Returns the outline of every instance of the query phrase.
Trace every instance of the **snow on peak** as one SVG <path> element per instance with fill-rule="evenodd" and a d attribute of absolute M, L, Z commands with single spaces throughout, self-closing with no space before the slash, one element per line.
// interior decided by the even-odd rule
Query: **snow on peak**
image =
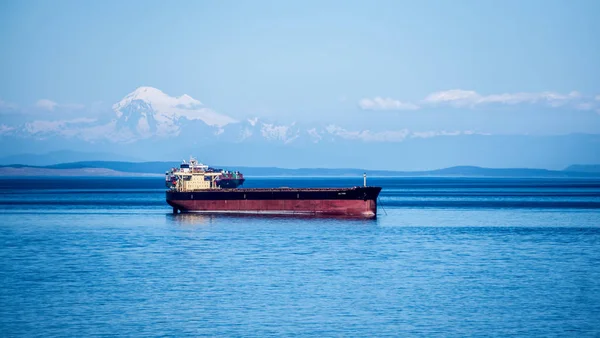
<path fill-rule="evenodd" d="M 131 93 L 129 95 L 140 99 L 156 97 L 169 97 L 165 93 L 158 89 L 153 87 L 145 86 L 141 86 L 135 90 Z"/>
<path fill-rule="evenodd" d="M 179 129 L 175 124 L 179 118 L 185 118 L 189 120 L 200 120 L 208 125 L 221 127 L 237 121 L 230 117 L 217 113 L 205 106 L 199 101 L 186 94 L 176 97 L 172 97 L 156 88 L 150 87 L 139 87 L 113 106 L 115 113 L 118 118 L 131 113 L 131 109 L 136 110 L 136 101 L 142 101 L 152 108 L 153 116 L 157 123 L 158 132 L 166 134 L 174 132 Z"/>
<path fill-rule="evenodd" d="M 263 137 L 268 140 L 278 140 L 282 141 L 287 144 L 293 141 L 298 138 L 299 134 L 297 130 L 292 130 L 293 124 L 291 126 L 270 124 L 266 123 L 262 123 L 261 129 L 260 130 Z"/>
<path fill-rule="evenodd" d="M 160 90 L 152 87 L 140 87 L 126 96 L 119 102 L 112 106 L 116 112 L 125 107 L 133 101 L 140 100 L 150 104 L 156 107 L 176 107 L 193 108 L 196 106 L 200 106 L 203 104 L 199 101 L 194 99 L 187 94 L 177 97 L 171 97 Z"/>
<path fill-rule="evenodd" d="M 179 105 L 192 107 L 201 105 L 203 104 L 199 101 L 194 99 L 190 96 L 186 94 L 183 95 L 177 98 L 178 102 L 179 100 Z"/>

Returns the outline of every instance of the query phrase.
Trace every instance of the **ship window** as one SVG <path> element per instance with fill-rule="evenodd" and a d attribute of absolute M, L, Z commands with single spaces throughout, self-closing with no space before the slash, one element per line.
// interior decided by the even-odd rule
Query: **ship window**
<path fill-rule="evenodd" d="M 180 168 L 189 168 L 189 164 L 182 164 L 181 163 Z"/>
<path fill-rule="evenodd" d="M 210 181 L 211 179 L 211 177 L 209 176 L 204 176 L 204 180 L 206 181 Z"/>

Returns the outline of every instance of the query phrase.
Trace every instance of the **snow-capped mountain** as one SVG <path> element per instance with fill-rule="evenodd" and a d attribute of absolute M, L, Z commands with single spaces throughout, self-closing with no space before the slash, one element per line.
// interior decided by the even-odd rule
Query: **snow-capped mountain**
<path fill-rule="evenodd" d="M 139 87 L 112 106 L 112 118 L 80 118 L 61 120 L 36 120 L 28 122 L 21 126 L 13 126 L 1 125 L 0 134 L 41 139 L 59 138 L 76 139 L 88 142 L 132 143 L 144 140 L 162 140 L 175 139 L 187 143 L 223 141 L 236 143 L 243 142 L 263 142 L 287 144 L 304 140 L 317 141 L 321 139 L 316 128 L 309 126 L 301 126 L 295 123 L 285 125 L 270 121 L 264 121 L 257 117 L 239 121 L 227 115 L 216 112 L 199 101 L 186 94 L 176 97 L 167 94 L 158 89 L 150 87 Z"/>
<path fill-rule="evenodd" d="M 199 101 L 186 94 L 178 97 L 171 97 L 158 89 L 150 87 L 141 87 L 126 96 L 119 102 L 113 105 L 113 109 L 116 115 L 118 129 L 127 128 L 144 138 L 153 136 L 164 137 L 178 136 L 181 130 L 181 125 L 186 121 L 201 121 L 205 124 L 212 127 L 222 127 L 228 124 L 237 122 L 233 118 L 216 112 L 205 106 Z"/>
<path fill-rule="evenodd" d="M 172 97 L 155 88 L 149 87 L 141 87 L 126 96 L 112 107 L 115 114 L 113 138 L 120 141 L 127 135 L 130 139 L 165 138 L 177 137 L 182 140 L 192 139 L 196 141 L 220 140 L 230 142 L 276 142 L 287 144 L 295 141 L 302 137 L 312 135 L 301 129 L 296 123 L 285 125 L 264 121 L 257 117 L 239 121 L 226 115 L 218 113 L 205 106 L 199 101 L 185 94 L 178 97 Z M 310 131 L 314 134 L 316 129 Z"/>

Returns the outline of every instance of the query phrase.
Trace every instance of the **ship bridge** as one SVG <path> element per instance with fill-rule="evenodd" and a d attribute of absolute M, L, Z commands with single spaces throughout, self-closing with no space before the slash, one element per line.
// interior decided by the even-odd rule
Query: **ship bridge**
<path fill-rule="evenodd" d="M 233 175 L 231 172 L 218 169 L 211 168 L 207 165 L 200 163 L 192 157 L 189 162 L 183 161 L 178 168 L 174 168 L 166 172 L 166 186 L 171 190 L 181 192 L 201 190 L 205 190 L 227 188 L 236 188 L 244 182 L 243 174 L 236 172 Z"/>

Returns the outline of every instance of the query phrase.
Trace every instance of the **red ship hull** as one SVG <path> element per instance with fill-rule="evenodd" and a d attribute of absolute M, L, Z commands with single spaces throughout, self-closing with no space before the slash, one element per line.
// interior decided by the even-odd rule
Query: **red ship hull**
<path fill-rule="evenodd" d="M 173 207 L 173 211 L 207 213 L 252 214 L 284 214 L 341 216 L 367 218 L 375 218 L 377 214 L 377 198 L 381 188 L 377 187 L 353 187 L 355 188 L 327 189 L 238 189 L 212 191 L 180 192 L 167 192 L 167 202 Z"/>
<path fill-rule="evenodd" d="M 215 213 L 233 213 L 272 214 L 303 214 L 330 215 L 373 218 L 376 216 L 377 208 L 376 201 L 370 200 L 366 201 L 328 200 L 304 200 L 300 201 L 290 200 L 256 200 L 234 201 L 203 201 L 175 200 L 168 203 L 180 210 L 186 212 Z"/>

